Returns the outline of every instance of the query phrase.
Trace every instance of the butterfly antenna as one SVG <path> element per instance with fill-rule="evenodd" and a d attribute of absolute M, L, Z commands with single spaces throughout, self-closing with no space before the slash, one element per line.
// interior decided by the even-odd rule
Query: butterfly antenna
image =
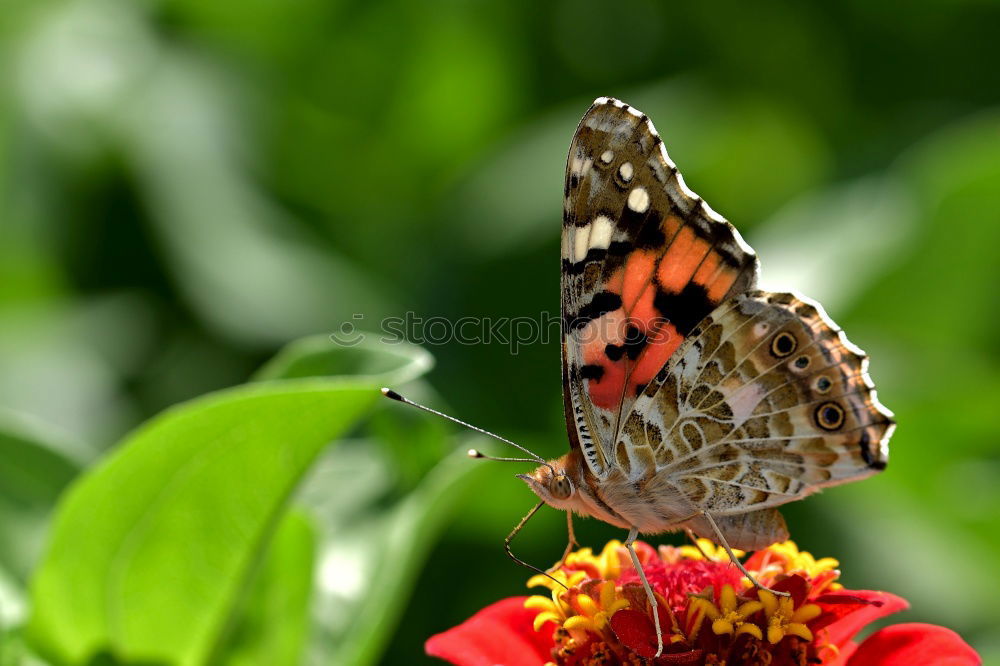
<path fill-rule="evenodd" d="M 527 462 L 538 463 L 548 466 L 555 475 L 555 469 L 544 459 L 520 445 L 508 439 L 406 398 L 394 390 L 383 387 L 380 392 L 386 397 L 441 417 L 479 433 L 493 438 L 508 444 L 526 453 L 530 458 L 495 457 L 484 454 L 476 449 L 471 449 L 467 452 L 470 457 L 509 462 Z M 548 572 L 526 562 L 514 555 L 511 549 L 511 542 L 532 516 L 545 504 L 543 500 L 537 504 L 518 524 L 507 537 L 504 544 L 506 553 L 514 562 L 548 578 L 567 589 L 566 584 L 555 578 Z"/>
<path fill-rule="evenodd" d="M 510 445 L 526 453 L 531 458 L 517 458 L 489 456 L 475 449 L 468 450 L 469 457 L 508 462 L 528 462 L 546 465 L 556 474 L 551 465 L 541 457 L 522 446 L 506 438 L 453 417 L 437 410 L 415 402 L 403 396 L 390 388 L 382 387 L 381 392 L 384 396 L 446 419 L 467 428 Z"/>

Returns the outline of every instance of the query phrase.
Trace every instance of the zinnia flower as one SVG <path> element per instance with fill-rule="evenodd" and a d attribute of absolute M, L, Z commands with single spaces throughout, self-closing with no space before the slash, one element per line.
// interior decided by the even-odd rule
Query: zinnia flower
<path fill-rule="evenodd" d="M 756 552 L 744 564 L 764 586 L 790 593 L 787 597 L 756 589 L 729 561 L 724 551 L 701 539 L 696 546 L 654 548 L 639 541 L 634 546 L 658 601 L 664 646 L 663 656 L 653 659 L 658 644 L 650 607 L 638 575 L 620 541 L 610 541 L 598 555 L 586 548 L 571 553 L 553 575 L 565 588 L 543 575 L 532 576 L 527 586 L 547 588 L 548 594 L 504 599 L 483 609 L 462 624 L 427 640 L 426 652 L 458 666 L 596 666 L 653 664 L 660 665 L 756 665 L 919 666 L 923 664 L 970 666 L 982 663 L 977 653 L 954 632 L 942 627 L 917 623 L 893 625 L 874 633 L 859 645 L 852 640 L 856 633 L 874 620 L 909 607 L 904 599 L 885 592 L 844 589 L 839 582 L 839 563 L 831 557 L 817 560 L 790 541 Z"/>

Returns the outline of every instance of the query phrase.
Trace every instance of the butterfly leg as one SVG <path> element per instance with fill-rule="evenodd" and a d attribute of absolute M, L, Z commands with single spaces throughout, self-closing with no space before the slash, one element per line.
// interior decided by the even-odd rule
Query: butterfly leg
<path fill-rule="evenodd" d="M 655 628 L 657 636 L 657 651 L 654 658 L 661 656 L 663 649 L 663 638 L 659 618 L 658 607 L 658 603 L 642 568 L 634 548 L 633 544 L 638 535 L 638 528 L 632 527 L 624 544 L 630 555 L 634 567 L 638 573 L 652 609 Z"/>
<path fill-rule="evenodd" d="M 697 550 L 701 553 L 702 557 L 708 562 L 711 558 L 707 555 L 698 542 L 697 537 L 690 528 L 685 528 L 685 532 L 689 539 Z"/>
<path fill-rule="evenodd" d="M 727 553 L 732 563 L 736 565 L 743 574 L 758 590 L 766 590 L 776 595 L 783 596 L 790 596 L 788 592 L 774 590 L 760 584 L 757 580 L 742 564 L 732 550 L 728 542 L 712 516 L 708 512 L 702 511 L 701 513 L 706 519 L 714 531 L 720 543 Z"/>
<path fill-rule="evenodd" d="M 562 582 L 553 577 L 551 574 L 536 567 L 520 559 L 513 554 L 511 547 L 512 540 L 516 536 L 526 523 L 546 502 L 542 501 L 533 507 L 529 513 L 523 518 L 506 538 L 504 544 L 507 555 L 515 562 L 537 573 L 545 576 L 552 580 L 564 588 L 568 590 L 568 587 Z"/>
<path fill-rule="evenodd" d="M 580 547 L 575 537 L 572 519 L 572 511 L 566 511 L 567 518 L 568 538 L 568 542 L 563 554 L 558 563 L 549 569 L 548 569 L 547 573 L 551 573 L 561 568 L 565 564 L 566 559 L 574 547 Z"/>

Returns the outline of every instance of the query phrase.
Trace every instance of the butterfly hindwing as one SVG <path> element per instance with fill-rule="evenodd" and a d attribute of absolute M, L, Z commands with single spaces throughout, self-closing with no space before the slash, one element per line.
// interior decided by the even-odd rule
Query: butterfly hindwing
<path fill-rule="evenodd" d="M 562 241 L 562 312 L 564 324 L 563 357 L 564 399 L 572 447 L 581 449 L 590 471 L 599 479 L 619 465 L 615 436 L 636 399 L 704 317 L 732 296 L 754 288 L 758 271 L 756 256 L 735 229 L 687 188 L 648 117 L 616 99 L 599 98 L 582 119 L 572 143 L 567 164 Z"/>
<path fill-rule="evenodd" d="M 617 445 L 630 460 L 655 459 L 655 472 L 645 472 L 658 483 L 680 491 L 692 511 L 704 510 L 720 517 L 769 509 L 800 498 L 823 487 L 863 478 L 885 467 L 893 424 L 890 412 L 879 403 L 867 371 L 867 357 L 849 342 L 818 304 L 793 295 L 757 291 L 740 295 L 722 305 L 693 330 L 674 356 L 645 389 L 625 421 Z"/>

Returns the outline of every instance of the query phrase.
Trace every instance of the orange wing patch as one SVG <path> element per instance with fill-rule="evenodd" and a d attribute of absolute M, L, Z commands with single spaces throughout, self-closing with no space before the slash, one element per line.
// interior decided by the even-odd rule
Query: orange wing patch
<path fill-rule="evenodd" d="M 657 280 L 660 288 L 665 291 L 679 294 L 689 282 L 712 246 L 705 240 L 697 237 L 692 227 L 682 227 L 668 248 L 666 253 L 659 262 L 657 273 Z"/>
<path fill-rule="evenodd" d="M 708 241 L 698 236 L 692 227 L 683 226 L 674 236 L 671 242 L 658 253 L 638 249 L 627 258 L 625 265 L 603 283 L 603 293 L 621 293 L 621 307 L 589 322 L 581 332 L 584 366 L 583 376 L 588 380 L 589 395 L 594 405 L 611 411 L 625 399 L 637 396 L 683 342 L 686 334 L 696 323 L 719 305 L 740 273 L 725 262 Z"/>

